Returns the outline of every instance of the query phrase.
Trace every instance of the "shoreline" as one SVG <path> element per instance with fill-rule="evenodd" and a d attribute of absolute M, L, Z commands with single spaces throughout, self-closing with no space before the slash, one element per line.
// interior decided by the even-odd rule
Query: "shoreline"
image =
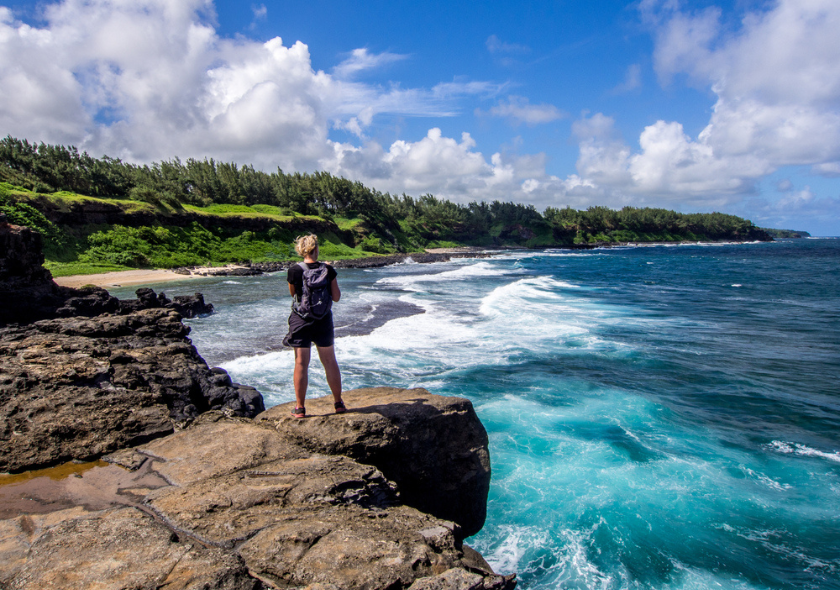
<path fill-rule="evenodd" d="M 85 275 L 72 275 L 60 277 L 53 277 L 53 281 L 61 287 L 79 288 L 88 285 L 105 288 L 160 283 L 201 278 L 200 275 L 188 275 L 177 273 L 171 270 L 157 269 L 135 269 L 137 270 L 115 271 L 111 272 Z"/>
<path fill-rule="evenodd" d="M 246 274 L 260 274 L 287 269 L 295 260 L 279 263 L 230 264 L 223 267 L 196 267 L 173 269 L 140 269 L 83 275 L 69 275 L 52 279 L 60 286 L 78 288 L 88 285 L 105 288 L 162 283 L 235 274 L 236 270 L 254 269 L 258 272 Z M 453 258 L 486 258 L 506 253 L 530 249 L 514 247 L 500 248 L 456 247 L 428 249 L 424 252 L 403 253 L 352 259 L 332 260 L 323 260 L 336 268 L 374 268 L 400 263 L 409 258 L 418 263 L 426 263 L 447 261 Z M 601 242 L 532 248 L 534 250 L 582 250 L 605 249 L 620 247 L 640 247 L 690 245 L 732 245 L 754 243 L 743 241 L 719 241 L 715 242 L 693 241 L 665 241 L 663 242 Z"/>
<path fill-rule="evenodd" d="M 170 269 L 136 269 L 103 273 L 72 275 L 52 278 L 59 286 L 75 288 L 90 285 L 103 288 L 142 285 L 220 276 L 255 275 L 285 270 L 296 261 L 289 261 L 281 263 L 256 263 L 234 264 L 218 267 L 194 267 Z M 374 257 L 366 257 L 354 259 L 323 260 L 336 268 L 374 268 L 402 262 L 411 257 L 415 262 L 424 263 L 447 261 L 451 258 L 476 257 L 488 257 L 492 255 L 481 249 L 435 249 L 424 253 L 404 253 Z"/>

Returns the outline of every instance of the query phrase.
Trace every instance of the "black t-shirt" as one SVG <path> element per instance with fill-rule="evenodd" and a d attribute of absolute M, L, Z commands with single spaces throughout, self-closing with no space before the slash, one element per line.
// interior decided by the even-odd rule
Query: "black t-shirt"
<path fill-rule="evenodd" d="M 287 282 L 294 285 L 296 296 L 299 297 L 303 292 L 303 268 L 298 265 L 300 264 L 294 264 L 289 269 L 287 273 Z M 316 269 L 324 265 L 328 268 L 328 279 L 330 283 L 337 277 L 337 273 L 331 265 L 319 262 L 307 263 L 308 267 L 312 269 Z"/>

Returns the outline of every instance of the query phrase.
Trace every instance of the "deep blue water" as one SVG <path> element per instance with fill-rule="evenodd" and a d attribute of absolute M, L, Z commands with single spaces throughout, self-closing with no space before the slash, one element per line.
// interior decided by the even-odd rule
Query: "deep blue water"
<path fill-rule="evenodd" d="M 414 386 L 471 399 L 490 436 L 493 473 L 487 524 L 470 542 L 502 573 L 517 571 L 522 588 L 840 588 L 840 240 L 789 240 L 770 244 L 657 246 L 588 251 L 527 252 L 429 265 L 406 264 L 381 269 L 340 271 L 343 300 L 334 308 L 341 335 L 336 345 L 346 389 L 377 385 Z M 258 387 L 270 405 L 293 400 L 291 351 L 279 349 L 290 304 L 283 275 L 243 279 L 210 279 L 165 287 L 169 296 L 199 290 L 218 308 L 216 315 L 191 321 L 193 341 L 209 363 L 223 365 L 237 381 Z M 311 395 L 328 393 L 319 365 L 312 363 Z"/>

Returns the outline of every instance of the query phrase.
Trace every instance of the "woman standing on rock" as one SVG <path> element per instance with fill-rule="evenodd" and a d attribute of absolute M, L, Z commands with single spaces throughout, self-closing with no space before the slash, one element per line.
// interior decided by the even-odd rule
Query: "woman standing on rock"
<path fill-rule="evenodd" d="M 304 259 L 303 263 L 293 265 L 288 271 L 287 278 L 290 293 L 293 298 L 292 311 L 289 318 L 289 332 L 282 343 L 295 349 L 294 383 L 296 402 L 292 415 L 297 418 L 305 418 L 305 398 L 308 385 L 308 371 L 311 354 L 311 343 L 315 344 L 326 375 L 327 382 L 334 397 L 335 413 L 342 413 L 347 410 L 342 400 L 341 376 L 334 350 L 334 328 L 331 308 L 332 302 L 338 302 L 341 296 L 335 269 L 330 265 L 318 262 L 319 249 L 317 235 L 299 236 L 295 241 L 296 251 Z"/>

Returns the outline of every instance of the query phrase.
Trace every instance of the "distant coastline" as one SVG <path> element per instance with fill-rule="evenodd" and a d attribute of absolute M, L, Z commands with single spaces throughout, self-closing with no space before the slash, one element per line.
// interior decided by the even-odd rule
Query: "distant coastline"
<path fill-rule="evenodd" d="M 539 212 L 533 204 L 495 201 L 460 204 L 430 195 L 392 195 L 326 172 L 302 173 L 264 172 L 234 163 L 177 159 L 141 166 L 106 157 L 96 159 L 69 146 L 51 146 L 8 137 L 0 141 L 0 212 L 12 223 L 32 228 L 41 234 L 47 267 L 55 277 L 152 268 L 167 269 L 247 263 L 280 266 L 297 260 L 292 243 L 297 236 L 312 232 L 320 237 L 321 259 L 344 261 L 386 258 L 464 248 L 488 249 L 595 248 L 641 243 L 772 241 L 773 235 L 746 219 L 723 213 L 683 213 L 659 208 L 626 206 L 618 210 L 593 205 L 584 210 L 551 207 Z"/>
<path fill-rule="evenodd" d="M 285 271 L 294 261 L 282 263 L 258 263 L 232 264 L 221 266 L 206 266 L 170 269 L 130 269 L 98 273 L 65 275 L 52 278 L 58 285 L 73 288 L 92 286 L 107 288 L 150 285 L 218 276 L 252 276 L 273 272 Z M 406 262 L 423 263 L 444 262 L 458 258 L 485 258 L 519 251 L 555 249 L 582 250 L 639 247 L 716 244 L 742 244 L 747 242 L 725 241 L 713 242 L 693 241 L 661 242 L 606 242 L 531 249 L 511 247 L 490 249 L 473 247 L 436 248 L 421 252 L 405 253 L 325 261 L 338 268 L 377 268 Z"/>
<path fill-rule="evenodd" d="M 802 230 L 776 229 L 772 228 L 761 228 L 775 239 L 796 239 L 812 237 L 809 232 Z"/>

